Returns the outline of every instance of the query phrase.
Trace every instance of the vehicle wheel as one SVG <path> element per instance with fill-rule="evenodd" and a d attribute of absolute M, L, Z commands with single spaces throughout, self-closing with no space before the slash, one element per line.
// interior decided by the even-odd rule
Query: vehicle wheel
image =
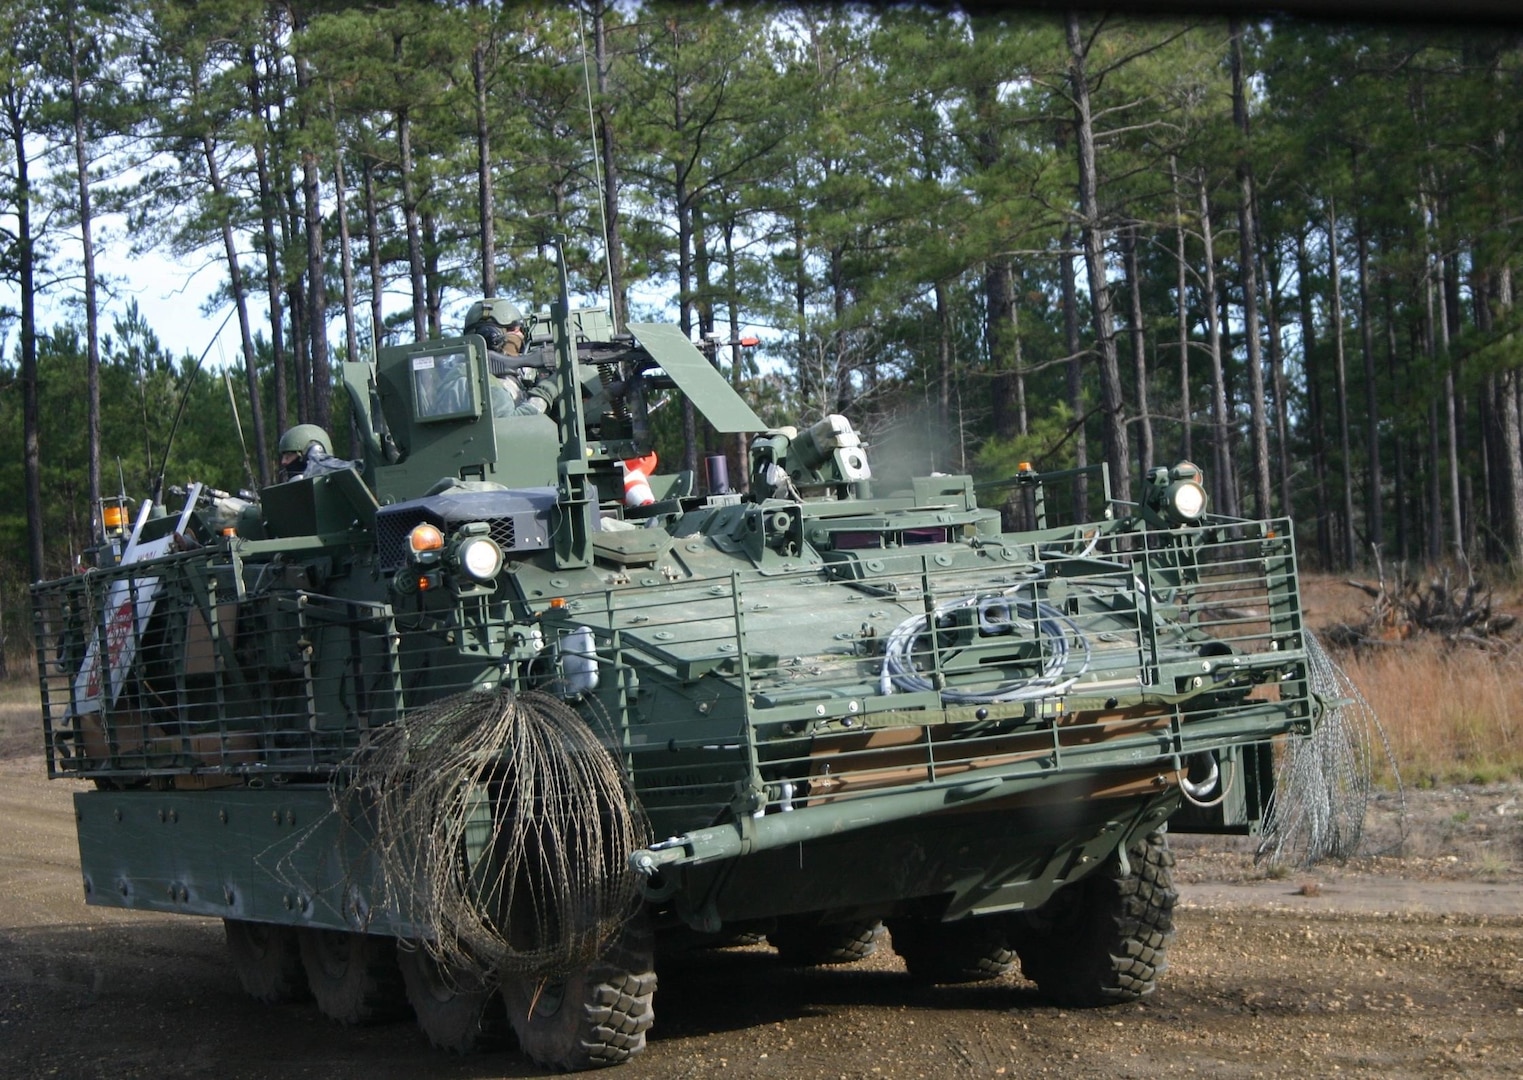
<path fill-rule="evenodd" d="M 715 939 L 707 944 L 709 948 L 729 948 L 754 946 L 762 944 L 767 940 L 765 933 L 754 931 L 737 931 L 733 933 L 716 935 Z"/>
<path fill-rule="evenodd" d="M 1135 842 L 1129 850 L 1130 873 L 1122 876 L 1117 853 L 1087 878 L 1059 890 L 1040 910 L 1009 917 L 1008 928 L 1024 972 L 1046 996 L 1065 1006 L 1094 1007 L 1137 1000 L 1155 990 L 1157 977 L 1166 970 L 1166 948 L 1173 935 L 1172 915 L 1178 897 L 1172 883 L 1173 857 L 1164 834 L 1157 831 Z"/>
<path fill-rule="evenodd" d="M 716 950 L 762 945 L 767 941 L 767 932 L 775 927 L 775 921 L 769 920 L 764 927 L 758 928 L 758 924 L 738 924 L 749 928 L 736 930 L 728 924 L 717 933 L 702 933 L 683 926 L 668 927 L 657 935 L 657 950 L 663 958 L 672 955 L 696 954 Z"/>
<path fill-rule="evenodd" d="M 653 968 L 652 934 L 642 914 L 631 921 L 595 963 L 566 975 L 549 979 L 503 974 L 500 984 L 509 1022 L 525 1055 L 542 1067 L 563 1071 L 578 1071 L 626 1062 L 644 1050 L 647 1032 L 653 1020 L 652 999 L 658 981 Z"/>
<path fill-rule="evenodd" d="M 224 918 L 225 935 L 235 970 L 244 989 L 254 999 L 267 1004 L 280 1004 L 304 999 L 309 996 L 295 929 L 283 925 Z"/>
<path fill-rule="evenodd" d="M 822 924 L 805 917 L 780 918 L 776 928 L 768 932 L 767 939 L 777 951 L 780 959 L 789 966 L 811 966 L 853 963 L 874 955 L 885 932 L 882 922 L 875 920 L 860 920 L 844 923 Z"/>
<path fill-rule="evenodd" d="M 894 951 L 902 958 L 911 977 L 923 983 L 967 983 L 997 978 L 1009 972 L 1014 966 L 1015 954 L 1009 945 L 1003 919 L 997 916 L 982 916 L 946 923 L 915 919 L 891 920 L 888 925 Z"/>
<path fill-rule="evenodd" d="M 398 942 L 397 958 L 408 1000 L 423 1031 L 435 1047 L 465 1055 L 502 1040 L 506 1034 L 506 1021 L 496 987 L 483 982 L 477 975 L 445 967 L 419 944 Z"/>
<path fill-rule="evenodd" d="M 321 1013 L 341 1023 L 350 1025 L 379 1023 L 402 1018 L 407 1014 L 406 997 L 392 939 L 350 932 L 303 928 L 298 934 L 302 962 L 312 994 Z"/>

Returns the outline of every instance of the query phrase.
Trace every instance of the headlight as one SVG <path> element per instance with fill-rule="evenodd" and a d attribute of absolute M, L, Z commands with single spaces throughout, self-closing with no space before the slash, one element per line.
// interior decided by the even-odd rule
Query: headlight
<path fill-rule="evenodd" d="M 1200 469 L 1193 462 L 1181 461 L 1171 468 L 1159 466 L 1149 471 L 1146 477 L 1142 497 L 1143 506 L 1172 525 L 1197 525 L 1205 515 L 1208 499 Z"/>
<path fill-rule="evenodd" d="M 458 559 L 463 570 L 470 576 L 480 582 L 488 582 L 494 579 L 502 569 L 504 558 L 502 550 L 493 540 L 483 537 L 475 537 L 465 541 L 458 550 Z"/>
<path fill-rule="evenodd" d="M 1174 515 L 1185 521 L 1197 521 L 1205 510 L 1207 498 L 1204 488 L 1197 482 L 1190 480 L 1176 482 L 1170 486 L 1167 495 L 1168 504 Z"/>

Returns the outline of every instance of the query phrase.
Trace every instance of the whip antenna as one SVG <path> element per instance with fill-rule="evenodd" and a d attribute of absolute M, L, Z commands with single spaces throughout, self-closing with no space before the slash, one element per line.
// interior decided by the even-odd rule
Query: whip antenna
<path fill-rule="evenodd" d="M 604 247 L 605 263 L 609 284 L 609 305 L 615 333 L 619 330 L 617 323 L 618 308 L 613 295 L 614 286 L 605 185 L 601 165 L 601 151 L 598 139 L 598 129 L 593 106 L 593 98 L 585 39 L 585 27 L 582 10 L 578 6 L 579 34 L 583 63 L 584 74 L 596 184 L 599 195 L 599 211 Z"/>
<path fill-rule="evenodd" d="M 151 493 L 151 502 L 158 503 L 162 497 L 164 480 L 167 469 L 168 457 L 188 400 L 190 389 L 201 366 L 237 307 L 230 307 L 227 313 L 187 376 L 165 445 L 161 457 L 159 470 L 154 478 Z"/>
<path fill-rule="evenodd" d="M 230 372 L 224 369 L 223 378 L 236 428 L 238 432 L 243 463 L 249 484 L 249 490 L 256 491 L 260 486 L 256 477 L 249 455 L 244 431 L 242 427 L 241 419 L 234 393 Z"/>

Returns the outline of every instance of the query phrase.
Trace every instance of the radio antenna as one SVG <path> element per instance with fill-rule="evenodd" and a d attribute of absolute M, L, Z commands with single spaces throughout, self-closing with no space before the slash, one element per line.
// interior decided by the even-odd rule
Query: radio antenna
<path fill-rule="evenodd" d="M 223 379 L 236 428 L 238 432 L 243 463 L 249 484 L 249 490 L 257 491 L 260 486 L 249 457 L 248 449 L 245 435 L 233 388 L 231 373 L 224 368 Z"/>
<path fill-rule="evenodd" d="M 190 390 L 202 364 L 236 309 L 236 306 L 230 306 L 228 312 L 193 366 L 186 379 L 167 439 L 164 446 L 158 471 L 154 478 L 150 496 L 151 502 L 157 504 L 162 497 L 168 457 L 188 400 Z"/>
<path fill-rule="evenodd" d="M 585 24 L 582 9 L 578 4 L 579 37 L 582 55 L 585 85 L 589 117 L 589 128 L 592 144 L 596 184 L 599 195 L 599 210 L 604 248 L 605 264 L 608 279 L 610 316 L 615 334 L 621 329 L 617 326 L 618 306 L 613 295 L 614 285 L 606 194 L 601 162 L 600 149 L 586 45 Z"/>

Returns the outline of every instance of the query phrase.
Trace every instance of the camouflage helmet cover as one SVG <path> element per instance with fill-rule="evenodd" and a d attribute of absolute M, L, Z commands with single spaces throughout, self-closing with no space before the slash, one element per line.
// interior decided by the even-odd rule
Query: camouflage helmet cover
<path fill-rule="evenodd" d="M 330 438 L 324 429 L 315 424 L 300 424 L 289 429 L 280 437 L 278 450 L 282 454 L 289 452 L 305 453 L 312 443 L 317 443 L 324 453 L 331 454 L 332 450 Z"/>
<path fill-rule="evenodd" d="M 465 326 L 469 327 L 479 322 L 488 321 L 500 327 L 507 328 L 523 321 L 522 311 L 510 300 L 498 298 L 480 300 L 474 303 L 468 311 L 465 320 Z"/>

